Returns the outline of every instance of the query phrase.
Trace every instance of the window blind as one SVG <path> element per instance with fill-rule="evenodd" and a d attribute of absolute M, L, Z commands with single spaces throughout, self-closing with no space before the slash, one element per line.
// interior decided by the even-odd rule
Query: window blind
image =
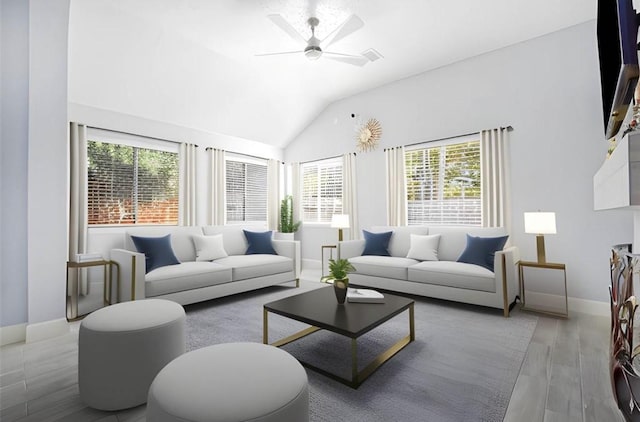
<path fill-rule="evenodd" d="M 408 225 L 428 224 L 432 225 L 477 226 L 482 225 L 481 214 L 482 206 L 481 195 L 480 142 L 475 140 L 470 142 L 454 143 L 427 148 L 419 148 L 405 152 L 405 164 L 407 199 Z"/>
<path fill-rule="evenodd" d="M 315 162 L 302 164 L 301 168 L 303 181 L 302 192 L 303 222 L 330 222 L 333 214 L 342 214 L 342 161 L 339 159 L 332 159 Z"/>
<path fill-rule="evenodd" d="M 170 152 L 98 141 L 88 140 L 87 147 L 88 171 L 88 225 L 121 224 L 178 224 L 179 186 L 178 154 Z"/>
<path fill-rule="evenodd" d="M 264 164 L 260 164 L 231 160 L 226 160 L 226 200 L 227 222 L 266 222 L 267 218 L 267 166 Z"/>

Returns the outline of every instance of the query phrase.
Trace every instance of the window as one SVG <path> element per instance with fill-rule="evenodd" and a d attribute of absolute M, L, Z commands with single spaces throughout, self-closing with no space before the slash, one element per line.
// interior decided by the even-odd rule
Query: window
<path fill-rule="evenodd" d="M 226 218 L 228 223 L 251 222 L 267 222 L 267 167 L 266 162 L 259 162 L 247 161 L 234 158 L 226 160 Z"/>
<path fill-rule="evenodd" d="M 303 218 L 303 222 L 330 222 L 333 214 L 342 214 L 342 159 L 338 158 L 302 164 L 301 168 L 302 174 L 302 196 Z"/>
<path fill-rule="evenodd" d="M 88 176 L 87 184 L 88 196 L 88 225 L 133 224 L 178 224 L 179 190 L 179 176 L 177 146 L 175 152 L 92 139 L 91 132 L 87 142 Z"/>
<path fill-rule="evenodd" d="M 453 141 L 431 147 L 420 146 L 405 152 L 405 164 L 407 196 L 408 225 L 428 224 L 435 225 L 480 226 L 482 214 L 480 156 L 480 143 L 476 136 L 463 139 L 459 138 Z"/>

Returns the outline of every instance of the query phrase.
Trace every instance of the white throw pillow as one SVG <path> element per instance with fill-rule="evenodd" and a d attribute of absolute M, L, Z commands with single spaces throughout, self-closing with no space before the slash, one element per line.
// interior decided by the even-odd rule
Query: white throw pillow
<path fill-rule="evenodd" d="M 217 235 L 209 236 L 193 236 L 193 240 L 196 248 L 196 261 L 210 261 L 228 256 L 224 248 L 223 241 L 223 237 L 222 233 Z"/>
<path fill-rule="evenodd" d="M 410 234 L 410 248 L 406 258 L 409 258 L 424 261 L 438 261 L 438 247 L 440 238 L 440 234 L 432 235 L 422 235 Z"/>

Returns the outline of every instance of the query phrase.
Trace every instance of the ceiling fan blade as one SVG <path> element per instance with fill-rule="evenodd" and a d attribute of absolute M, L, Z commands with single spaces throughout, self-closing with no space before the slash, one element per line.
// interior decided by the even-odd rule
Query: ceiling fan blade
<path fill-rule="evenodd" d="M 345 54 L 329 52 L 324 52 L 322 57 L 329 59 L 346 63 L 358 66 L 364 66 L 370 60 L 363 56 Z"/>
<path fill-rule="evenodd" d="M 321 42 L 326 43 L 324 47 L 325 48 L 342 39 L 361 28 L 364 26 L 364 22 L 356 15 L 351 15 L 342 25 L 330 34 Z"/>
<path fill-rule="evenodd" d="M 255 54 L 255 56 L 269 56 L 280 55 L 297 54 L 301 54 L 303 53 L 302 49 L 297 51 L 279 52 L 269 53 Z"/>
<path fill-rule="evenodd" d="M 272 14 L 267 16 L 272 22 L 285 32 L 293 39 L 297 42 L 300 42 L 306 44 L 307 40 L 280 15 L 278 14 Z"/>

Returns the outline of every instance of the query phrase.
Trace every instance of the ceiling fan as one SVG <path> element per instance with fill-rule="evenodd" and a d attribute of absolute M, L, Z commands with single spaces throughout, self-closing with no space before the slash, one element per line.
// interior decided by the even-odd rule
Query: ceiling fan
<path fill-rule="evenodd" d="M 267 15 L 270 20 L 297 42 L 307 45 L 303 50 L 260 54 L 255 55 L 257 56 L 290 55 L 303 53 L 310 60 L 316 60 L 322 57 L 358 66 L 363 66 L 370 60 L 362 55 L 354 55 L 325 51 L 322 47 L 327 48 L 331 45 L 339 40 L 344 38 L 364 26 L 364 22 L 356 15 L 352 15 L 337 28 L 325 38 L 321 40 L 315 37 L 315 30 L 320 22 L 318 18 L 314 17 L 310 17 L 307 22 L 311 30 L 311 37 L 307 40 L 288 22 L 279 14 Z"/>

